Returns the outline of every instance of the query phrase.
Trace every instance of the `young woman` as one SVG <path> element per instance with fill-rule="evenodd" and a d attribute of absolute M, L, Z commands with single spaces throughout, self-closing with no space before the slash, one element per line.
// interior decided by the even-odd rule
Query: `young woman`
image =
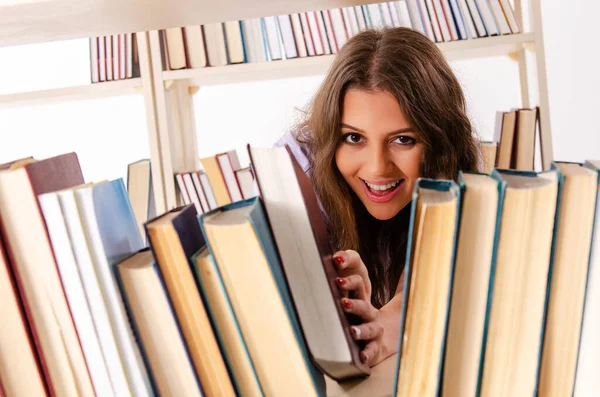
<path fill-rule="evenodd" d="M 345 310 L 362 318 L 362 325 L 350 327 L 354 339 L 365 341 L 360 359 L 373 366 L 396 352 L 398 340 L 410 205 L 415 184 L 419 177 L 456 179 L 459 170 L 474 171 L 478 169 L 479 151 L 467 114 L 465 99 L 459 83 L 443 55 L 434 43 L 418 32 L 407 28 L 367 30 L 351 38 L 338 53 L 323 83 L 310 104 L 305 121 L 294 132 L 283 137 L 276 145 L 287 144 L 312 181 L 330 230 L 332 242 L 337 251 L 334 257 L 340 276 L 337 282 L 346 297 L 341 300 Z"/>

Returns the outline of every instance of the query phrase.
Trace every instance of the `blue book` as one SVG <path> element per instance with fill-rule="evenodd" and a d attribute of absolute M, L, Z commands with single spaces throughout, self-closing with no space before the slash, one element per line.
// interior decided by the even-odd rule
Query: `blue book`
<path fill-rule="evenodd" d="M 502 209 L 492 300 L 489 310 L 489 319 L 479 392 L 484 395 L 536 396 L 545 321 L 554 254 L 556 224 L 559 218 L 562 175 L 557 169 L 540 172 L 494 169 L 490 175 L 506 184 Z"/>
<path fill-rule="evenodd" d="M 212 256 L 217 266 L 245 340 L 263 390 L 266 395 L 281 395 L 326 396 L 324 377 L 312 361 L 307 348 L 273 238 L 262 203 L 258 197 L 230 204 L 201 216 L 200 223 Z"/>
<path fill-rule="evenodd" d="M 144 248 L 137 222 L 122 179 L 109 181 L 75 189 L 75 197 L 94 268 L 102 291 L 105 306 L 106 306 L 124 370 L 131 385 L 137 396 L 152 395 L 154 390 L 152 383 L 138 345 L 135 341 L 136 335 L 129 321 L 117 281 L 116 266 L 121 261 Z"/>
<path fill-rule="evenodd" d="M 452 181 L 421 178 L 417 182 L 413 195 L 403 284 L 399 339 L 393 392 L 393 396 L 433 396 L 439 394 L 444 357 L 446 334 L 452 291 L 455 250 L 460 210 L 461 193 L 457 184 Z"/>

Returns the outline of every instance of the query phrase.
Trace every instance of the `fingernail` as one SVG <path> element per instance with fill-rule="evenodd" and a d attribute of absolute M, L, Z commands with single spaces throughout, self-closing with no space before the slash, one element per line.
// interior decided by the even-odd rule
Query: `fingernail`
<path fill-rule="evenodd" d="M 355 339 L 358 339 L 360 336 L 361 332 L 359 328 L 354 326 L 351 326 L 350 329 L 352 334 Z"/>
<path fill-rule="evenodd" d="M 335 262 L 339 265 L 341 265 L 345 262 L 343 257 L 339 256 L 335 256 L 337 257 L 334 257 Z"/>
<path fill-rule="evenodd" d="M 361 361 L 364 363 L 368 361 L 369 357 L 369 355 L 367 353 L 361 352 Z"/>
<path fill-rule="evenodd" d="M 337 278 L 336 281 L 340 286 L 342 286 L 346 284 L 346 280 L 343 278 Z"/>
<path fill-rule="evenodd" d="M 343 305 L 346 310 L 351 310 L 352 308 L 352 302 L 347 299 L 342 299 L 342 301 Z"/>

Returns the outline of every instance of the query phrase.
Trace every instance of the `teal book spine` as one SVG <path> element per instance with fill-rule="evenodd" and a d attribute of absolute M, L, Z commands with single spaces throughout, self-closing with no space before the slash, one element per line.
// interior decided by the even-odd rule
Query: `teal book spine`
<path fill-rule="evenodd" d="M 401 357 L 403 338 L 406 318 L 407 302 L 410 292 L 410 282 L 413 268 L 412 264 L 413 236 L 415 228 L 416 216 L 416 211 L 419 188 L 451 192 L 456 198 L 456 216 L 452 247 L 448 293 L 446 301 L 447 303 L 444 325 L 443 336 L 440 355 L 440 362 L 438 368 L 438 377 L 436 391 L 436 396 L 441 393 L 446 338 L 452 294 L 455 258 L 456 254 L 456 243 L 458 234 L 459 226 L 461 203 L 461 191 L 458 185 L 454 181 L 448 180 L 439 180 L 424 178 L 418 179 L 414 189 L 412 201 L 405 263 L 405 272 L 403 288 L 399 336 L 397 352 L 396 365 L 393 387 L 392 396 L 395 396 L 398 388 L 399 376 L 398 376 L 401 364 Z"/>
<path fill-rule="evenodd" d="M 289 288 L 283 270 L 281 262 L 267 218 L 263 203 L 259 197 L 254 197 L 249 199 L 236 202 L 226 205 L 218 209 L 205 214 L 200 217 L 202 226 L 202 219 L 218 211 L 226 211 L 247 206 L 253 206 L 249 220 L 252 224 L 268 263 L 274 280 L 276 284 L 283 303 L 288 315 L 289 320 L 306 364 L 313 381 L 314 389 L 319 396 L 326 397 L 326 389 L 324 376 L 312 360 L 308 350 L 300 324 L 294 306 Z M 204 227 L 202 230 L 205 233 Z"/>
<path fill-rule="evenodd" d="M 232 360 L 235 358 L 229 357 L 224 346 L 224 340 L 217 326 L 214 321 L 214 308 L 212 308 L 207 298 L 206 287 L 199 276 L 199 272 L 196 266 L 196 258 L 202 250 L 200 250 L 192 256 L 191 262 L 194 264 L 194 274 L 197 281 L 198 287 L 212 326 L 231 377 L 238 396 L 242 396 L 239 381 L 235 376 L 232 367 Z M 222 291 L 227 303 L 227 309 L 235 323 L 236 333 L 243 347 L 245 357 L 251 364 L 252 361 L 244 338 L 227 293 L 218 267 L 215 263 L 214 270 L 219 282 L 218 288 Z M 261 387 L 253 364 L 252 365 L 253 377 L 256 383 Z M 198 216 L 198 221 L 204 234 L 204 229 L 201 220 L 201 216 Z M 210 259 L 214 264 L 214 258 L 210 253 Z M 260 389 L 261 396 L 264 396 L 264 392 Z"/>
<path fill-rule="evenodd" d="M 486 312 L 484 322 L 484 328 L 482 337 L 480 361 L 478 372 L 476 390 L 476 397 L 480 397 L 483 372 L 483 367 L 485 360 L 485 355 L 489 325 L 493 296 L 499 241 L 502 216 L 502 211 L 507 183 L 500 178 L 495 174 L 489 176 L 497 181 L 498 200 L 496 214 L 495 229 L 490 269 L 490 274 L 488 288 L 488 293 L 486 303 Z M 462 171 L 459 175 L 459 182 L 463 195 L 466 190 L 466 187 L 462 178 Z"/>

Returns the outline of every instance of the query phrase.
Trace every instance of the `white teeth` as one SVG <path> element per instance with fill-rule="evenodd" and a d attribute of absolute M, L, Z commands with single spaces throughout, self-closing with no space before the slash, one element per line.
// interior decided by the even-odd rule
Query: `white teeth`
<path fill-rule="evenodd" d="M 400 183 L 401 181 L 402 180 L 397 180 L 397 181 L 384 185 L 379 185 L 371 184 L 365 181 L 366 185 L 373 190 L 377 190 L 381 191 L 382 190 L 386 190 L 394 187 Z"/>

